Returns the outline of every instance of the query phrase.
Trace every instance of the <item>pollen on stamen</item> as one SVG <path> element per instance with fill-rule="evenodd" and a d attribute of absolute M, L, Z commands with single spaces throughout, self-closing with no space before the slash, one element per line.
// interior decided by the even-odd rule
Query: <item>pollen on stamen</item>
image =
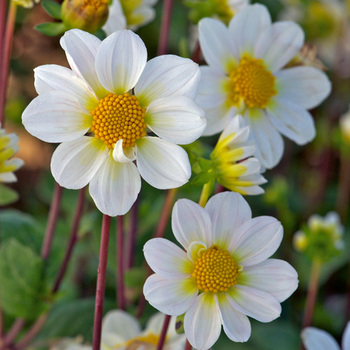
<path fill-rule="evenodd" d="M 123 147 L 131 147 L 135 145 L 136 140 L 146 135 L 146 125 L 144 121 L 144 118 L 146 110 L 140 106 L 139 102 L 135 96 L 128 93 L 121 95 L 110 93 L 106 97 L 101 99 L 98 106 L 91 112 L 93 119 L 91 130 L 94 134 L 95 138 L 100 139 L 106 144 L 108 148 L 112 149 L 117 141 L 121 139 L 123 140 Z"/>
<path fill-rule="evenodd" d="M 227 291 L 230 288 L 236 284 L 239 271 L 239 267 L 228 251 L 222 250 L 214 246 L 213 246 L 201 254 L 201 256 L 194 262 L 194 269 L 191 276 L 194 277 L 196 281 L 198 289 L 205 292 L 214 292 L 214 293 Z"/>
<path fill-rule="evenodd" d="M 232 71 L 229 77 L 228 90 L 228 102 L 235 106 L 239 106 L 242 100 L 248 108 L 265 108 L 272 97 L 277 94 L 275 87 L 275 77 L 271 72 L 267 70 L 262 59 L 257 59 L 244 55 L 241 59 L 237 68 Z"/>

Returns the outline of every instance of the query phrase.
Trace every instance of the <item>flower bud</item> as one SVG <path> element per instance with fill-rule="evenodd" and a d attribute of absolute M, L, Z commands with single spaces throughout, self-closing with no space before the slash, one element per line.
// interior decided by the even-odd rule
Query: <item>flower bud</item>
<path fill-rule="evenodd" d="M 76 28 L 87 31 L 91 33 L 94 33 L 102 27 L 106 21 L 108 16 L 108 0 L 64 0 L 62 4 L 62 20 L 67 28 Z"/>
<path fill-rule="evenodd" d="M 330 212 L 323 218 L 317 214 L 310 217 L 306 225 L 294 235 L 293 242 L 295 249 L 305 254 L 312 260 L 317 259 L 323 262 L 330 260 L 333 257 L 339 254 L 344 247 L 343 236 L 343 227 L 340 222 L 338 214 L 334 212 Z"/>

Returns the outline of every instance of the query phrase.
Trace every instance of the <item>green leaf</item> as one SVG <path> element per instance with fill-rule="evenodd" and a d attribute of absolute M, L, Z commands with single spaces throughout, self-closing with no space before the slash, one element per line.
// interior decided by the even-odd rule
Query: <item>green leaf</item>
<path fill-rule="evenodd" d="M 63 23 L 45 22 L 47 23 L 42 23 L 35 26 L 34 28 L 41 33 L 48 36 L 57 36 L 65 32 L 67 29 Z"/>
<path fill-rule="evenodd" d="M 46 308 L 46 304 L 43 300 L 44 280 L 43 276 L 44 266 L 43 260 L 28 247 L 23 245 L 13 238 L 3 243 L 0 250 L 0 300 L 3 310 L 10 315 L 16 317 L 20 317 L 29 320 L 37 318 Z"/>
<path fill-rule="evenodd" d="M 0 185 L 0 206 L 3 206 L 11 204 L 17 201 L 19 197 L 17 192 L 11 188 L 8 187 L 1 184 Z"/>
<path fill-rule="evenodd" d="M 18 210 L 8 209 L 0 212 L 0 241 L 3 242 L 13 237 L 25 246 L 29 247 L 35 251 L 35 252 L 39 252 L 41 248 L 42 238 L 42 229 L 34 218 L 28 214 L 22 212 Z"/>
<path fill-rule="evenodd" d="M 124 278 L 126 286 L 132 288 L 142 288 L 144 282 L 147 277 L 147 273 L 144 268 L 139 268 L 135 267 L 130 269 L 125 272 Z"/>
<path fill-rule="evenodd" d="M 184 320 L 185 314 L 184 314 L 177 316 L 175 325 L 175 329 L 177 334 L 184 334 Z"/>
<path fill-rule="evenodd" d="M 47 13 L 51 16 L 56 19 L 61 19 L 61 6 L 59 3 L 49 0 L 43 0 L 41 3 L 42 6 Z"/>

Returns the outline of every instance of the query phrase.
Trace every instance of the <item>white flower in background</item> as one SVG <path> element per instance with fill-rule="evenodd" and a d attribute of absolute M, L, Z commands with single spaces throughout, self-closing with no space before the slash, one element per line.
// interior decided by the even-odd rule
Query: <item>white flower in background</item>
<path fill-rule="evenodd" d="M 33 8 L 35 4 L 40 2 L 40 0 L 10 0 L 14 3 L 19 6 L 26 8 Z"/>
<path fill-rule="evenodd" d="M 253 157 L 256 149 L 252 142 L 248 140 L 249 134 L 249 126 L 245 126 L 244 120 L 241 116 L 237 116 L 231 120 L 222 133 L 210 157 L 214 164 L 217 181 L 226 188 L 232 191 L 240 193 L 244 195 L 255 195 L 264 193 L 264 191 L 259 185 L 266 183 L 266 179 L 260 174 L 260 164 L 257 158 Z"/>
<path fill-rule="evenodd" d="M 306 349 L 307 350 L 350 350 L 350 322 L 348 322 L 342 338 L 342 347 L 340 348 L 335 339 L 328 333 L 320 329 L 312 327 L 308 327 L 303 330 L 301 335 L 303 343 Z"/>
<path fill-rule="evenodd" d="M 155 17 L 155 11 L 153 7 L 157 2 L 157 0 L 113 0 L 109 8 L 109 14 L 106 22 L 103 29 L 108 35 L 112 33 L 117 30 L 126 29 L 130 29 L 134 31 L 140 27 L 145 25 L 152 21 Z"/>
<path fill-rule="evenodd" d="M 115 349 L 124 350 L 130 349 L 135 350 L 156 350 L 162 329 L 165 315 L 158 313 L 152 316 L 147 323 L 145 330 L 142 331 L 138 320 L 129 314 L 121 310 L 117 310 L 115 311 L 111 311 L 104 316 L 102 326 L 101 350 L 111 350 Z M 176 317 L 172 317 L 170 321 L 163 349 L 166 350 L 183 350 L 186 340 L 185 335 L 178 335 L 175 330 Z"/>
<path fill-rule="evenodd" d="M 281 303 L 292 294 L 298 285 L 297 273 L 287 262 L 276 259 L 268 259 L 280 245 L 284 231 L 278 220 L 265 216 L 252 219 L 250 207 L 241 195 L 229 191 L 213 196 L 204 208 L 187 199 L 181 199 L 175 203 L 172 215 L 172 229 L 175 237 L 185 250 L 180 249 L 177 245 L 163 238 L 155 238 L 148 241 L 143 248 L 146 260 L 155 273 L 146 280 L 144 287 L 144 295 L 151 305 L 165 314 L 174 315 L 181 315 L 185 313 L 184 322 L 185 335 L 193 347 L 200 350 L 209 349 L 219 337 L 222 324 L 225 333 L 232 340 L 238 342 L 247 341 L 250 336 L 251 328 L 248 316 L 263 322 L 270 322 L 281 315 Z"/>
<path fill-rule="evenodd" d="M 17 158 L 12 158 L 14 154 L 18 152 L 18 139 L 17 135 L 13 133 L 7 135 L 5 129 L 2 129 L 0 124 L 0 183 L 9 183 L 16 182 L 17 178 L 14 172 L 20 168 L 24 163 L 21 159 Z"/>
<path fill-rule="evenodd" d="M 315 127 L 311 114 L 306 111 L 320 104 L 330 94 L 331 86 L 326 74 L 313 67 L 297 67 L 282 69 L 298 52 L 303 45 L 304 36 L 300 27 L 292 22 L 278 22 L 273 25 L 266 7 L 256 4 L 248 6 L 238 13 L 231 21 L 228 28 L 218 20 L 206 18 L 199 21 L 199 36 L 201 48 L 206 61 L 210 65 L 201 67 L 202 79 L 199 86 L 197 102 L 205 109 L 208 122 L 204 135 L 211 135 L 223 130 L 231 118 L 238 113 L 242 114 L 251 128 L 251 134 L 257 146 L 256 156 L 265 168 L 271 168 L 277 164 L 282 157 L 284 146 L 281 134 L 301 145 L 311 141 L 315 135 Z"/>
<path fill-rule="evenodd" d="M 35 69 L 35 86 L 39 95 L 28 106 L 22 116 L 24 126 L 31 134 L 46 142 L 61 143 L 54 152 L 51 163 L 51 169 L 54 177 L 61 186 L 71 189 L 78 189 L 90 184 L 89 191 L 97 207 L 103 213 L 112 216 L 125 214 L 136 199 L 141 187 L 140 175 L 151 185 L 160 189 L 167 189 L 181 186 L 190 179 L 191 171 L 187 153 L 178 144 L 188 144 L 197 139 L 202 133 L 206 124 L 204 113 L 193 100 L 196 95 L 200 74 L 198 66 L 190 60 L 171 55 L 157 57 L 147 62 L 147 50 L 140 37 L 128 30 L 119 31 L 109 36 L 102 42 L 94 36 L 81 30 L 74 29 L 65 33 L 61 40 L 61 45 L 66 53 L 71 69 L 55 65 L 44 65 Z M 151 132 L 160 137 L 146 135 Z"/>

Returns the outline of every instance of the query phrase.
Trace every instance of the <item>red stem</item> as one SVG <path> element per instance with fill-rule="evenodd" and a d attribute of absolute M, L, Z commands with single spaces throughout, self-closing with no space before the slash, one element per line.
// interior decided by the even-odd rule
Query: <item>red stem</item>
<path fill-rule="evenodd" d="M 10 5 L 8 13 L 5 35 L 2 39 L 2 43 L 1 50 L 3 47 L 3 53 L 1 58 L 0 75 L 0 125 L 4 126 L 4 119 L 7 84 L 9 71 L 9 65 L 11 53 L 12 43 L 15 21 L 16 14 L 16 10 L 17 6 L 13 1 L 10 1 Z M 0 9 L 2 13 L 4 5 L 6 10 L 6 5 L 2 4 Z M 6 2 L 6 0 L 1 0 L 2 2 Z M 1 17 L 5 16 L 1 13 Z M 0 23 L 4 23 L 3 21 Z M 0 30 L 3 31 L 3 29 Z"/>
<path fill-rule="evenodd" d="M 134 262 L 134 255 L 136 243 L 136 239 L 138 226 L 138 215 L 139 203 L 139 199 L 137 199 L 131 209 L 131 224 L 130 231 L 128 237 L 128 246 L 126 247 L 127 255 L 125 259 L 125 265 L 126 269 L 128 269 L 132 267 Z"/>
<path fill-rule="evenodd" d="M 110 228 L 111 216 L 103 215 L 101 234 L 100 252 L 98 269 L 97 282 L 96 292 L 95 307 L 94 328 L 93 333 L 93 350 L 100 350 L 101 334 L 103 312 L 103 308 L 105 289 L 106 277 L 107 263 L 108 251 L 108 247 L 110 232 Z"/>
<path fill-rule="evenodd" d="M 21 331 L 25 324 L 25 320 L 20 318 L 13 323 L 13 324 L 10 330 L 5 337 L 1 346 L 0 345 L 0 350 L 2 350 L 7 349 L 7 348 L 14 340 L 20 331 Z"/>
<path fill-rule="evenodd" d="M 200 45 L 199 41 L 197 41 L 195 47 L 192 57 L 192 60 L 197 63 L 199 63 L 201 51 Z"/>
<path fill-rule="evenodd" d="M 171 21 L 171 17 L 173 4 L 173 0 L 164 0 L 163 5 L 162 21 L 161 24 L 159 41 L 158 50 L 157 54 L 160 55 L 167 53 L 168 46 L 169 32 Z"/>
<path fill-rule="evenodd" d="M 185 350 L 192 350 L 192 347 L 188 340 L 186 340 Z"/>
<path fill-rule="evenodd" d="M 302 328 L 308 327 L 311 325 L 317 296 L 320 275 L 322 264 L 319 260 L 314 260 L 312 264 L 310 277 L 307 294 L 306 304 L 305 308 L 303 324 Z"/>
<path fill-rule="evenodd" d="M 117 220 L 117 248 L 116 246 L 117 254 L 117 267 L 118 271 L 117 276 L 117 303 L 120 310 L 125 310 L 126 306 L 125 298 L 124 279 L 124 259 L 123 255 L 124 239 L 123 220 L 123 216 L 119 216 Z"/>
<path fill-rule="evenodd" d="M 84 206 L 85 192 L 85 188 L 82 188 L 79 192 L 78 201 L 75 215 L 71 232 L 66 253 L 66 254 L 62 263 L 51 293 L 55 294 L 58 290 L 67 268 L 76 242 L 78 237 L 77 233 L 82 215 Z"/>
<path fill-rule="evenodd" d="M 27 334 L 23 337 L 19 343 L 13 347 L 13 350 L 20 350 L 26 348 L 29 343 L 31 342 L 41 329 L 45 322 L 47 318 L 48 314 L 44 314 L 40 316 L 29 330 Z"/>
<path fill-rule="evenodd" d="M 41 252 L 41 256 L 43 260 L 47 260 L 49 256 L 51 250 L 52 242 L 56 226 L 62 195 L 63 189 L 58 183 L 56 183 L 50 209 L 47 226 Z"/>
<path fill-rule="evenodd" d="M 157 345 L 157 349 L 155 350 L 162 350 L 165 342 L 166 336 L 166 335 L 168 328 L 170 322 L 171 316 L 167 315 L 165 315 L 164 321 L 160 337 Z"/>

